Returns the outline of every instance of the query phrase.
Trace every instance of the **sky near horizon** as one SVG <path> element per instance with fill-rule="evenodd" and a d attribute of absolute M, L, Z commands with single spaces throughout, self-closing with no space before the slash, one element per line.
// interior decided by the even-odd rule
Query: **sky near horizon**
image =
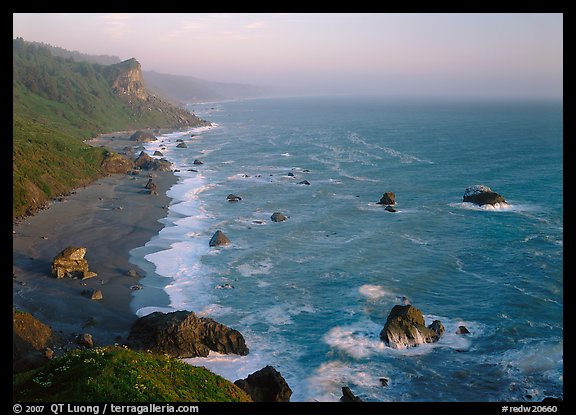
<path fill-rule="evenodd" d="M 13 13 L 13 36 L 90 54 L 117 56 L 123 60 L 135 57 L 144 69 L 170 74 L 191 76 L 211 81 L 244 83 L 277 87 L 288 93 L 378 94 L 396 96 L 508 98 L 542 98 L 563 99 L 563 14 L 495 13 L 444 14 L 440 13 L 218 13 L 127 13 L 88 13 L 66 14 L 38 13 Z"/>

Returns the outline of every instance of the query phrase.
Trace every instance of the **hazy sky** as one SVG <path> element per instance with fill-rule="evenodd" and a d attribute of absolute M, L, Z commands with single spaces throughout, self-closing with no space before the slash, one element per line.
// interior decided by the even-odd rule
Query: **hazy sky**
<path fill-rule="evenodd" d="M 247 13 L 215 14 L 88 14 L 23 14 L 13 14 L 13 36 L 91 54 L 107 54 L 126 59 L 135 57 L 145 70 L 198 77 L 205 80 L 279 86 L 295 92 L 375 93 L 393 95 L 427 96 L 532 97 L 561 98 L 563 94 L 563 14 L 453 14 L 323 13 L 251 14 Z"/>

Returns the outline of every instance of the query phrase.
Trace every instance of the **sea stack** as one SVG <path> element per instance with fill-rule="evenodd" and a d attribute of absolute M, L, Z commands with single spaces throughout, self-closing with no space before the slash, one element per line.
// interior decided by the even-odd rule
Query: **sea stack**
<path fill-rule="evenodd" d="M 482 185 L 474 185 L 466 188 L 464 194 L 463 198 L 463 202 L 467 202 L 482 206 L 487 204 L 492 205 L 499 203 L 506 203 L 504 197 L 497 193 L 493 191 L 488 186 Z"/>

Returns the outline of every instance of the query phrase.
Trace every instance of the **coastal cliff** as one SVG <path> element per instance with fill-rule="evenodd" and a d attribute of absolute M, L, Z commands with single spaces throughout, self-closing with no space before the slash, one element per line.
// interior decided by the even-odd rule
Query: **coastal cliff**
<path fill-rule="evenodd" d="M 210 124 L 185 109 L 161 99 L 147 89 L 139 61 L 132 59 L 110 65 L 83 62 L 52 55 L 49 48 L 16 38 L 13 42 L 13 220 L 31 214 L 47 204 L 50 200 L 107 174 L 103 161 L 110 153 L 104 149 L 91 147 L 83 141 L 106 132 L 147 128 L 160 129 L 180 129 L 205 126 Z"/>

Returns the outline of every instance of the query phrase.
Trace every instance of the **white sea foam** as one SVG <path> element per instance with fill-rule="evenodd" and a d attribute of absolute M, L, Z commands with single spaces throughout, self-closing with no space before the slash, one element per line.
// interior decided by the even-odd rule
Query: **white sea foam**
<path fill-rule="evenodd" d="M 380 383 L 379 379 L 378 372 L 364 366 L 353 363 L 346 363 L 339 361 L 330 361 L 321 364 L 306 380 L 307 387 L 306 388 L 310 395 L 310 399 L 317 400 L 321 402 L 334 402 L 338 401 L 342 395 L 342 385 L 352 385 L 367 389 L 374 387 L 379 387 Z"/>
<path fill-rule="evenodd" d="M 241 264 L 236 267 L 237 271 L 244 277 L 249 277 L 254 275 L 258 275 L 269 274 L 269 273 L 273 266 L 273 263 L 269 260 L 264 260 L 254 264 L 247 264 L 245 263 Z"/>
<path fill-rule="evenodd" d="M 505 202 L 492 204 L 486 204 L 481 206 L 470 202 L 456 202 L 454 203 L 450 203 L 449 206 L 456 207 L 468 210 L 485 211 L 503 212 L 516 211 L 519 209 L 515 206 Z"/>
<path fill-rule="evenodd" d="M 362 295 L 367 297 L 372 300 L 376 300 L 382 297 L 387 296 L 394 296 L 385 290 L 383 286 L 377 285 L 365 284 L 360 287 L 358 291 Z"/>

